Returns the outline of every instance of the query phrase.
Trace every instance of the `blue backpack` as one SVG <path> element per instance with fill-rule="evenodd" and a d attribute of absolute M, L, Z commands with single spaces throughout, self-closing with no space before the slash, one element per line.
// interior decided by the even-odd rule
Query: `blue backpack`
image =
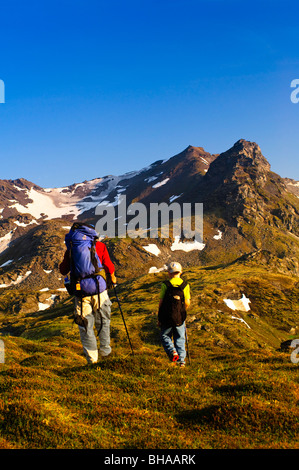
<path fill-rule="evenodd" d="M 74 223 L 70 231 L 65 237 L 65 243 L 70 255 L 70 280 L 69 293 L 77 297 L 81 297 L 96 295 L 106 290 L 106 282 L 101 274 L 102 266 L 95 247 L 98 236 L 94 228 L 88 224 Z"/>

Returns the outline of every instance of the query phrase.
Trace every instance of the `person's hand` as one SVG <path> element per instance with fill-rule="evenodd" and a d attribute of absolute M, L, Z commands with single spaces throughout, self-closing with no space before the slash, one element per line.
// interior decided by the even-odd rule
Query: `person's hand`
<path fill-rule="evenodd" d="M 108 273 L 106 276 L 106 282 L 108 290 L 113 288 L 116 284 L 116 278 L 114 273 Z"/>
<path fill-rule="evenodd" d="M 111 277 L 111 282 L 115 285 L 117 282 L 115 275 L 115 273 L 113 273 L 109 276 Z"/>

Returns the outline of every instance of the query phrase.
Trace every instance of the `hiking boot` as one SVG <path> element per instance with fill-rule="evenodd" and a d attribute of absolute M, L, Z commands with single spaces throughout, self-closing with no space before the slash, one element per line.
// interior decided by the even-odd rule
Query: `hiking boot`
<path fill-rule="evenodd" d="M 170 359 L 172 362 L 177 363 L 178 359 L 179 361 L 179 356 L 177 352 L 175 350 L 172 354 L 171 358 Z"/>

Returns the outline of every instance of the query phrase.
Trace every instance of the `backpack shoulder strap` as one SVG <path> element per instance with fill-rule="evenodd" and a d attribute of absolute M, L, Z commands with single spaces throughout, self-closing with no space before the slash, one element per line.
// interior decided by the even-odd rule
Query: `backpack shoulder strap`
<path fill-rule="evenodd" d="M 180 285 L 175 286 L 169 281 L 171 280 L 167 280 L 163 282 L 166 286 L 168 288 L 178 288 L 182 290 L 184 290 L 188 283 L 184 280 L 183 281 Z"/>
<path fill-rule="evenodd" d="M 187 285 L 187 283 L 184 279 L 182 285 L 181 283 L 179 287 L 180 287 L 183 291 Z"/>
<path fill-rule="evenodd" d="M 171 287 L 172 285 L 170 281 L 168 280 L 162 282 L 168 287 Z"/>
<path fill-rule="evenodd" d="M 162 287 L 164 291 L 164 295 L 163 298 L 165 301 L 165 299 L 169 294 L 170 290 L 172 287 L 172 286 L 169 280 L 166 280 L 162 282 Z"/>

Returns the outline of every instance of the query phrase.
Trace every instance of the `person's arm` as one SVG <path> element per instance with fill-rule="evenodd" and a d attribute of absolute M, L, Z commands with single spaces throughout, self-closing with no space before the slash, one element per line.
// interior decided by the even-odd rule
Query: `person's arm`
<path fill-rule="evenodd" d="M 96 250 L 104 269 L 106 273 L 110 278 L 112 283 L 116 285 L 117 282 L 115 274 L 115 269 L 114 265 L 111 260 L 106 246 L 105 244 L 101 242 L 97 242 L 96 246 Z"/>
<path fill-rule="evenodd" d="M 167 287 L 164 282 L 163 282 L 161 286 L 160 294 L 159 299 L 159 308 L 161 307 L 165 294 L 165 293 L 167 289 Z"/>
<path fill-rule="evenodd" d="M 188 309 L 191 303 L 190 286 L 188 283 L 184 290 L 185 302 L 185 308 Z"/>
<path fill-rule="evenodd" d="M 157 316 L 158 316 L 160 308 L 162 304 L 165 293 L 167 288 L 165 284 L 163 283 L 162 283 L 160 292 L 160 296 L 158 309 Z M 158 326 L 161 326 L 159 319 L 157 319 L 157 322 Z"/>
<path fill-rule="evenodd" d="M 69 273 L 70 269 L 69 252 L 70 251 L 66 250 L 64 256 L 62 263 L 59 266 L 60 273 L 65 276 Z"/>
<path fill-rule="evenodd" d="M 162 323 L 160 323 L 158 315 L 159 315 L 159 311 L 163 301 L 163 298 L 160 298 L 159 303 L 159 305 L 157 315 L 157 326 L 159 326 L 160 328 L 161 324 Z"/>

